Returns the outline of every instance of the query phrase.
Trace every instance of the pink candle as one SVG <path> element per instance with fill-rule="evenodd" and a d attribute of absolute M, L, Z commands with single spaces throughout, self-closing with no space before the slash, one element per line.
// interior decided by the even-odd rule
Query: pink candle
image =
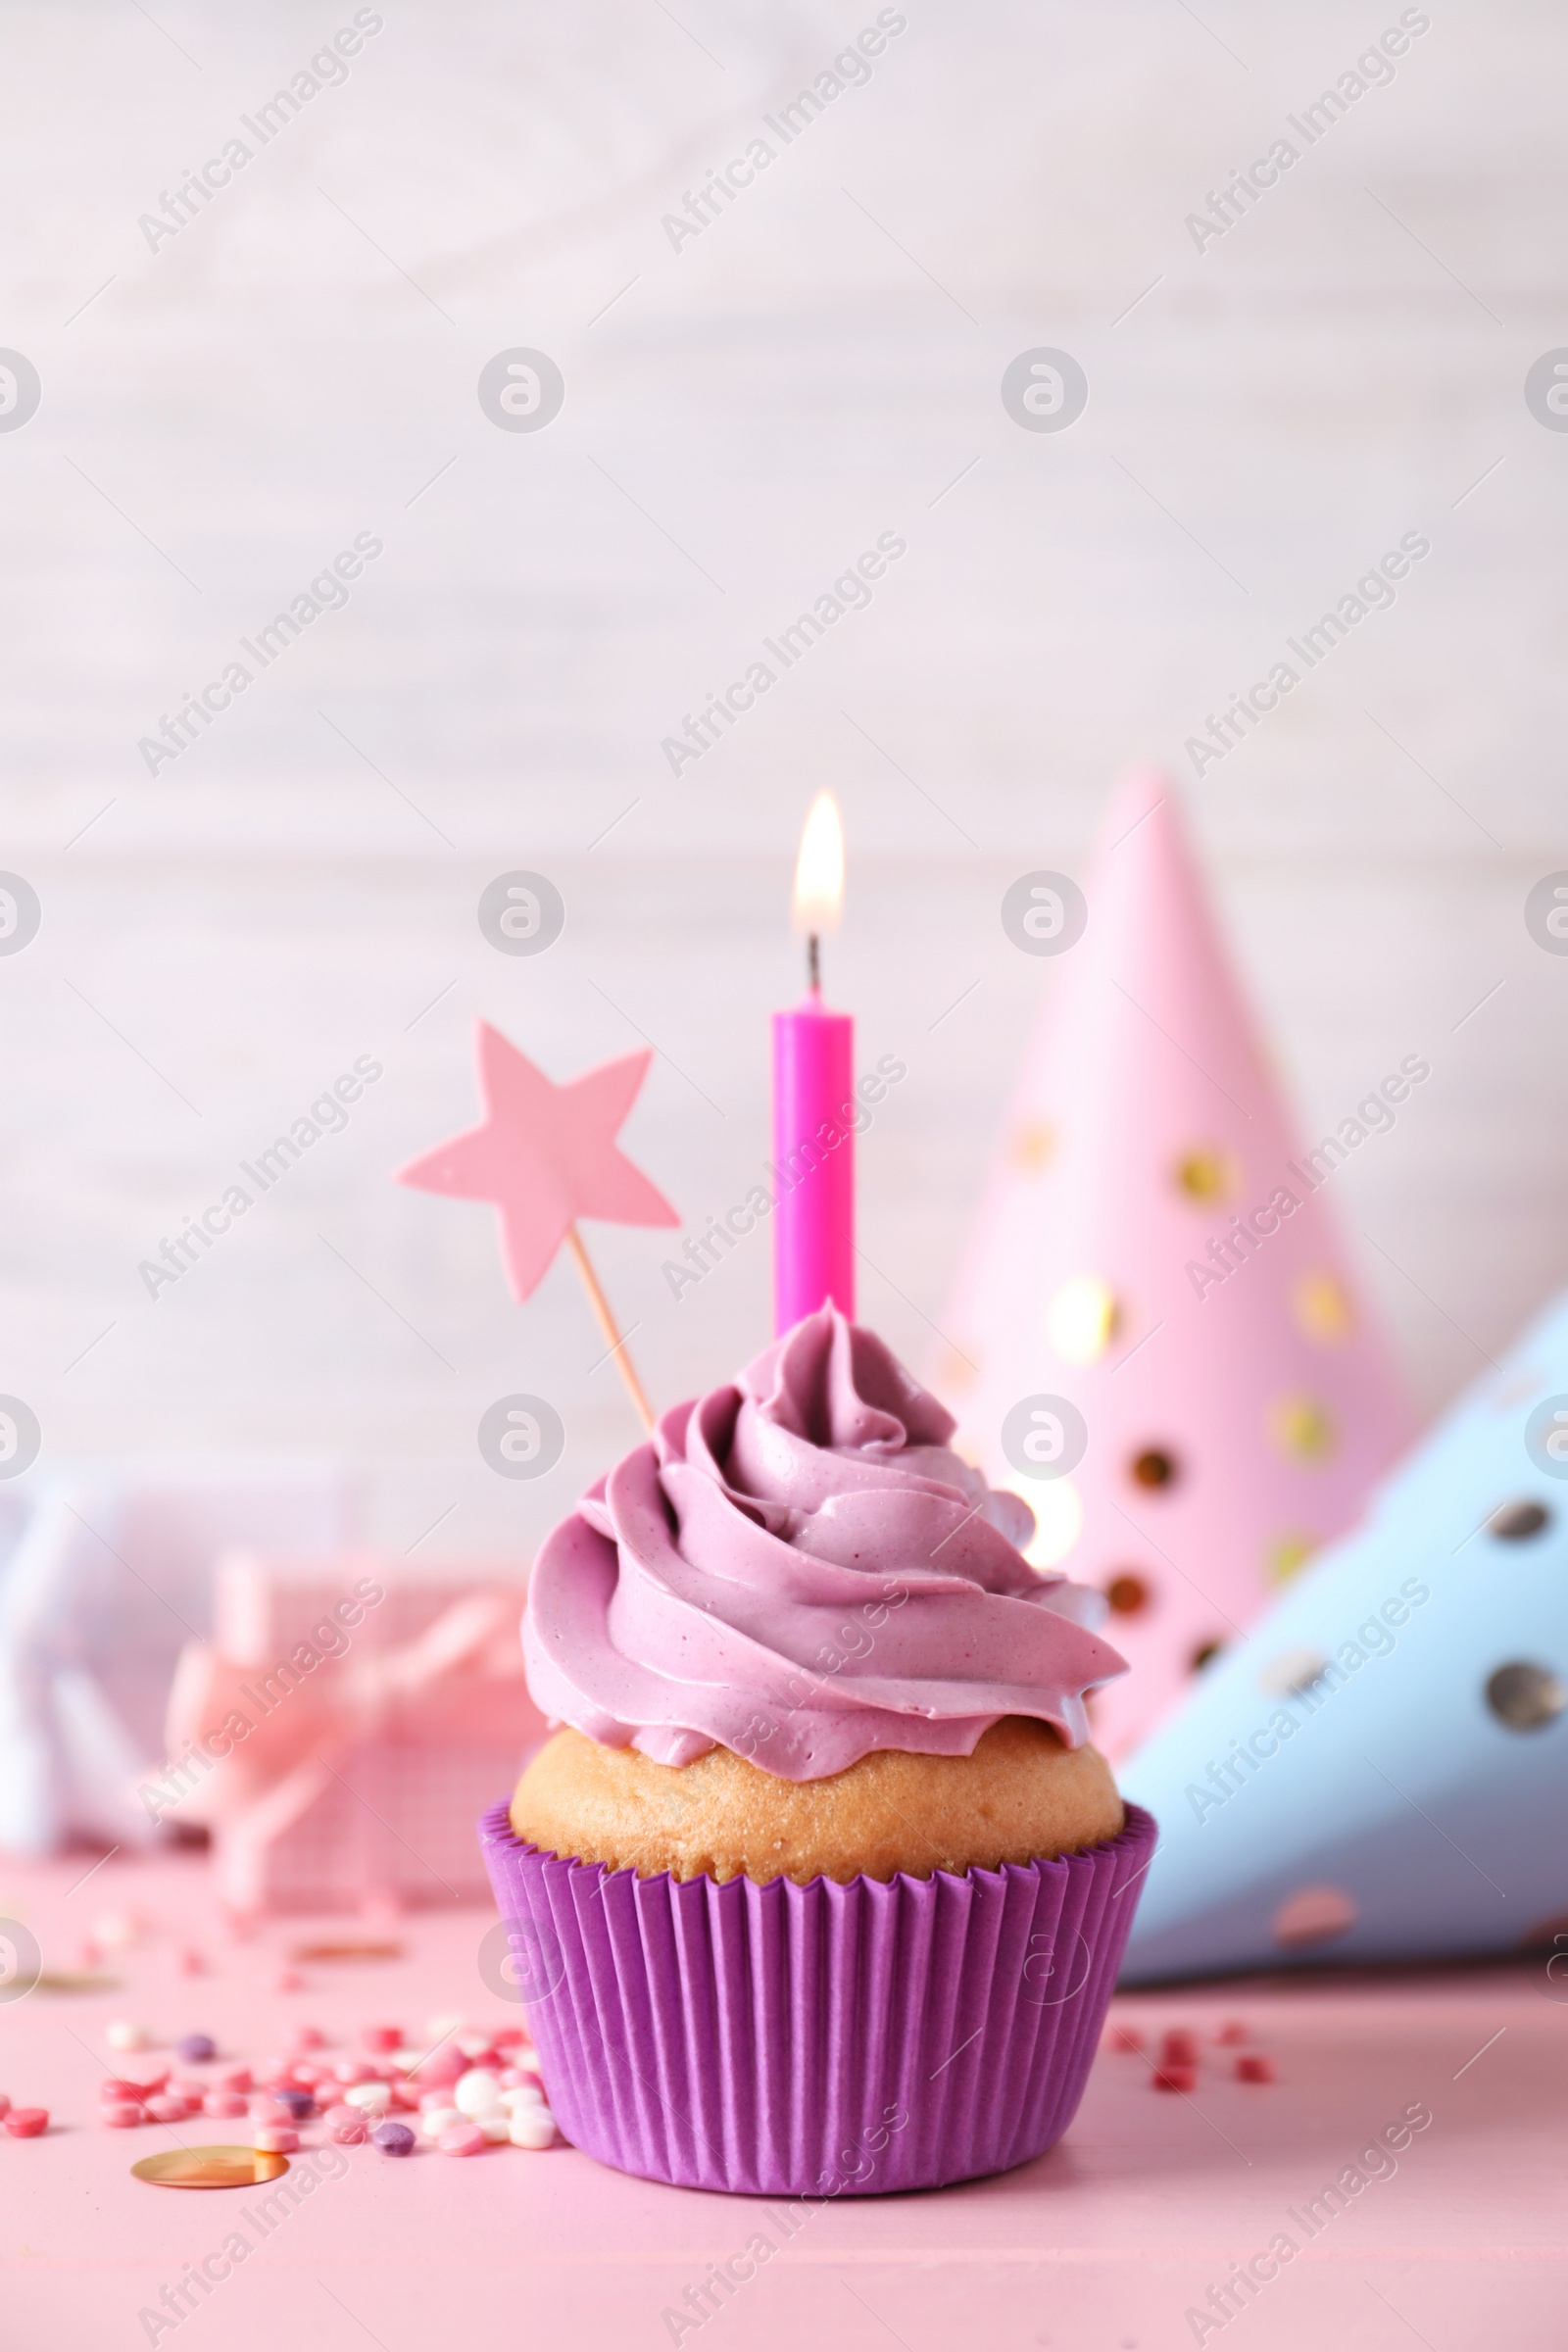
<path fill-rule="evenodd" d="M 795 923 L 808 938 L 809 992 L 796 1008 L 773 1015 L 773 1122 L 775 1207 L 775 1329 L 781 1334 L 829 1299 L 851 1319 L 855 1311 L 853 1019 L 824 1007 L 818 982 L 818 936 L 836 925 L 843 893 L 843 836 L 831 795 L 821 794 L 813 805 L 803 839 L 795 892 Z"/>
<path fill-rule="evenodd" d="M 825 1008 L 815 989 L 793 1010 L 773 1014 L 774 1178 L 780 1194 L 775 1210 L 775 1328 L 780 1334 L 830 1299 L 852 1320 L 855 1312 L 853 1069 L 853 1019 Z"/>

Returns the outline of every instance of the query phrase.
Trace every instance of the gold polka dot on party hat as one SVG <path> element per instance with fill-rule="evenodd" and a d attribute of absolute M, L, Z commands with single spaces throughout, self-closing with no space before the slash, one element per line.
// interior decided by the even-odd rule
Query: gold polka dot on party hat
<path fill-rule="evenodd" d="M 1299 1533 L 1286 1533 L 1275 1538 L 1265 1546 L 1265 1567 L 1270 1580 L 1278 1584 L 1285 1584 L 1295 1578 L 1319 1547 L 1319 1539 Z"/>
<path fill-rule="evenodd" d="M 1022 1172 L 1034 1173 L 1045 1167 L 1053 1156 L 1055 1146 L 1054 1133 L 1049 1125 L 1041 1122 L 1027 1122 L 1017 1130 L 1012 1138 L 1011 1156 L 1013 1165 Z"/>
<path fill-rule="evenodd" d="M 1349 1299 L 1342 1283 L 1333 1274 L 1317 1271 L 1299 1276 L 1293 1287 L 1292 1301 L 1297 1323 L 1306 1336 L 1323 1345 L 1340 1345 L 1349 1337 L 1353 1326 L 1353 1315 Z"/>
<path fill-rule="evenodd" d="M 1268 1415 L 1270 1432 L 1281 1450 L 1291 1458 L 1307 1463 L 1321 1462 L 1331 1454 L 1336 1443 L 1336 1430 L 1327 1409 L 1311 1396 L 1294 1396 L 1276 1400 Z"/>
<path fill-rule="evenodd" d="M 1047 1316 L 1047 1333 L 1053 1349 L 1062 1361 L 1073 1364 L 1091 1362 L 1103 1353 L 1116 1328 L 1119 1313 L 1116 1299 L 1108 1285 L 1094 1275 L 1078 1275 L 1063 1283 L 1053 1297 Z"/>
<path fill-rule="evenodd" d="M 1237 1188 L 1237 1168 L 1231 1156 L 1217 1147 L 1201 1147 L 1186 1152 L 1175 1162 L 1174 1179 L 1178 1189 L 1190 1199 L 1198 1202 L 1210 1203 L 1231 1198 Z"/>

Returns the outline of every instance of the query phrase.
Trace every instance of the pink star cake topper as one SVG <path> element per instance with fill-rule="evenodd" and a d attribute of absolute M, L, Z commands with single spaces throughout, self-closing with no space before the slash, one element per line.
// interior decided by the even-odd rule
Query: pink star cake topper
<path fill-rule="evenodd" d="M 394 1181 L 428 1192 L 495 1204 L 503 1261 L 514 1297 L 523 1302 L 538 1285 L 564 1241 L 569 1245 L 596 1310 L 645 1420 L 650 1417 L 609 1308 L 574 1227 L 579 1216 L 636 1225 L 675 1226 L 678 1213 L 618 1148 L 614 1139 L 630 1110 L 653 1055 L 648 1049 L 610 1061 L 559 1087 L 492 1026 L 480 1020 L 475 1035 L 479 1089 L 485 1114 L 483 1124 L 459 1134 L 398 1170 Z"/>

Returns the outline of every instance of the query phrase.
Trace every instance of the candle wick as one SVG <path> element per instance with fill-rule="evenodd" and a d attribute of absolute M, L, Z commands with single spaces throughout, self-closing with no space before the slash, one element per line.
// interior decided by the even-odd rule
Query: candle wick
<path fill-rule="evenodd" d="M 820 958 L 818 934 L 814 932 L 808 934 L 808 987 L 811 992 L 818 993 L 820 989 Z"/>

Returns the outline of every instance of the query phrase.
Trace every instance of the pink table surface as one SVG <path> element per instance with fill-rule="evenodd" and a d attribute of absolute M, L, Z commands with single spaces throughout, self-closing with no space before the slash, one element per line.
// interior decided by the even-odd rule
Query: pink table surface
<path fill-rule="evenodd" d="M 514 2346 L 545 2352 L 700 2344 L 704 2352 L 901 2345 L 908 2352 L 1050 2346 L 1063 2352 L 1146 2352 L 1200 2340 L 1188 2312 L 1282 2230 L 1303 2249 L 1243 2311 L 1200 2340 L 1276 2352 L 1295 2346 L 1562 2352 L 1568 2333 L 1564 2217 L 1568 2139 L 1568 2002 L 1540 1964 L 1469 1972 L 1237 1985 L 1128 1996 L 1111 2016 L 1151 2032 L 1243 2020 L 1279 2068 L 1273 2086 L 1234 2081 L 1231 2052 L 1206 2044 L 1193 2096 L 1155 2091 L 1146 2058 L 1102 2051 L 1077 2120 L 1055 2152 L 1010 2175 L 929 2194 L 847 2200 L 818 2209 L 710 2319 L 678 2331 L 664 2314 L 770 2220 L 761 2204 L 627 2180 L 564 2147 L 541 2156 L 500 2147 L 464 2162 L 424 2152 L 398 2163 L 363 2147 L 160 2343 L 238 2352 Z M 135 2181 L 129 2163 L 176 2138 L 223 2139 L 218 2123 L 113 2132 L 95 2122 L 101 2074 L 147 2064 L 107 2052 L 104 2023 L 130 2015 L 162 2034 L 208 2031 L 235 2058 L 267 2057 L 304 2018 L 343 2040 L 369 2018 L 420 2027 L 433 2013 L 462 2011 L 479 2025 L 516 2018 L 478 1979 L 475 1957 L 489 1915 L 428 1912 L 400 1922 L 401 1960 L 307 1966 L 303 1990 L 280 1994 L 270 1983 L 290 1947 L 313 1933 L 361 1934 L 355 1922 L 272 1922 L 236 1943 L 219 1918 L 200 1860 L 106 1864 L 71 1892 L 84 1865 L 0 1866 L 0 1913 L 29 1926 L 49 1967 L 66 1967 L 100 1914 L 133 1910 L 145 1933 L 107 1963 L 122 1989 L 0 2001 L 0 2089 L 53 2114 L 47 2137 L 0 2141 L 0 2347 L 9 2352 L 105 2352 L 153 2340 L 138 2313 L 221 2241 L 259 2192 L 173 2192 Z M 1291 2220 L 1387 2124 L 1419 2100 L 1433 2124 L 1309 2242 Z M 205 1952 L 211 1973 L 189 1980 L 173 1964 L 181 1940 Z"/>

